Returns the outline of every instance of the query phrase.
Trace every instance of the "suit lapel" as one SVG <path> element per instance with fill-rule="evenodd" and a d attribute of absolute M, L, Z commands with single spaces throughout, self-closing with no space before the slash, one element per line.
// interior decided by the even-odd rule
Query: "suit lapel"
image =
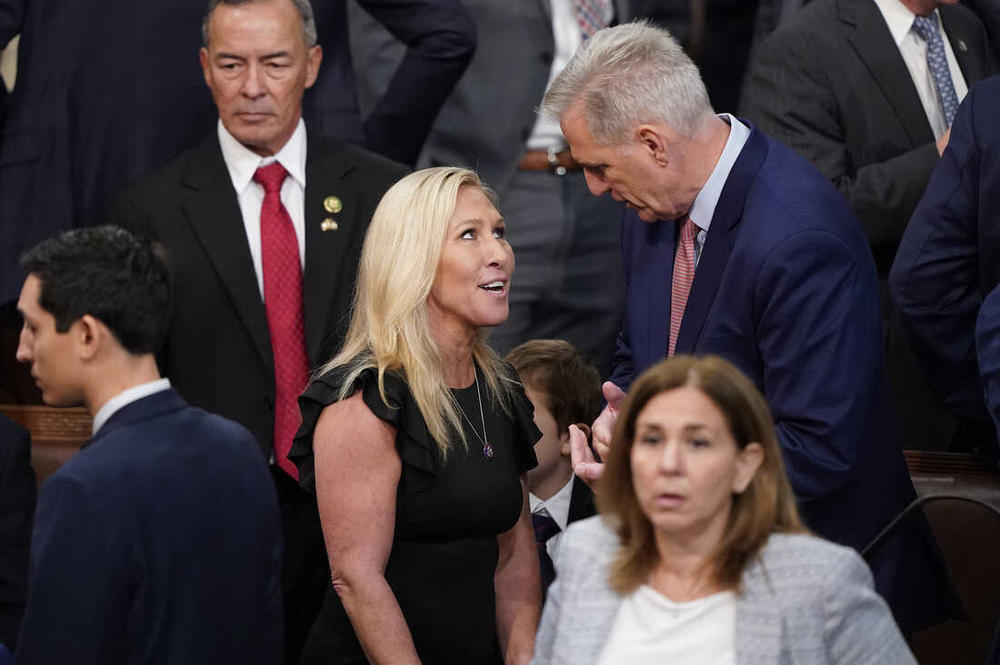
<path fill-rule="evenodd" d="M 649 345 L 644 356 L 650 359 L 650 364 L 666 355 L 668 342 L 671 300 L 672 271 L 676 244 L 676 224 L 674 220 L 659 221 L 652 223 L 640 222 L 636 217 L 634 222 L 642 225 L 639 232 L 643 237 L 639 242 L 637 257 L 632 263 L 635 271 L 633 281 L 637 288 L 644 289 L 642 296 L 647 305 L 648 313 L 646 320 L 648 326 L 646 338 Z M 640 360 L 637 365 L 646 366 Z"/>
<path fill-rule="evenodd" d="M 593 493 L 583 480 L 574 475 L 568 514 L 567 524 L 572 524 L 573 522 L 593 516 L 595 512 Z"/>
<path fill-rule="evenodd" d="M 720 284 L 733 247 L 748 190 L 767 153 L 767 147 L 764 136 L 751 127 L 751 133 L 728 175 L 717 203 L 698 265 L 678 335 L 676 353 L 693 353 Z"/>
<path fill-rule="evenodd" d="M 306 343 L 310 364 L 314 366 L 328 359 L 319 357 L 322 350 L 332 296 L 341 286 L 338 279 L 344 255 L 349 245 L 349 239 L 359 237 L 354 228 L 367 222 L 360 218 L 363 212 L 359 192 L 344 179 L 356 165 L 346 158 L 346 154 L 339 145 L 310 135 L 307 151 L 305 205 L 306 254 L 304 280 L 304 316 Z M 330 196 L 339 200 L 341 209 L 337 212 L 327 211 L 325 204 Z"/>
<path fill-rule="evenodd" d="M 974 22 L 969 20 L 969 17 L 956 7 L 941 5 L 939 10 L 946 37 L 950 43 L 957 62 L 968 86 L 986 76 L 984 64 L 974 51 L 973 46 L 979 42 L 979 26 Z"/>
<path fill-rule="evenodd" d="M 217 139 L 213 137 L 201 145 L 189 161 L 182 181 L 186 189 L 183 206 L 187 220 L 219 276 L 269 376 L 274 374 L 273 361 L 265 309 L 261 298 L 240 209 Z"/>
<path fill-rule="evenodd" d="M 934 141 L 934 137 L 918 94 L 908 70 L 880 11 L 875 3 L 870 0 L 838 0 L 839 19 L 847 26 L 848 41 L 873 76 L 914 147 Z"/>

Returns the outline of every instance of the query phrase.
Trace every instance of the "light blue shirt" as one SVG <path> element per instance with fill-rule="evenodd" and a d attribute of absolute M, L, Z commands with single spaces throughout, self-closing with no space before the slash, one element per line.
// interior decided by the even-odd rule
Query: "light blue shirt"
<path fill-rule="evenodd" d="M 718 116 L 730 125 L 730 132 L 723 150 L 712 172 L 694 200 L 688 214 L 698 229 L 695 240 L 695 262 L 697 267 L 705 243 L 710 225 L 723 188 L 738 157 L 750 135 L 750 129 L 730 114 L 722 114 Z"/>

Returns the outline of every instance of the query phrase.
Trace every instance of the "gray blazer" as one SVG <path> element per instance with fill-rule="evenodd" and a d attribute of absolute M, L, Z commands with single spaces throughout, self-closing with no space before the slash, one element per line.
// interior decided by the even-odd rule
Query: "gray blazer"
<path fill-rule="evenodd" d="M 871 573 L 855 551 L 808 535 L 772 534 L 759 557 L 744 571 L 737 607 L 736 657 L 738 665 L 917 665 L 883 600 L 873 591 Z M 618 536 L 597 517 L 571 524 L 564 537 L 556 563 L 558 577 L 549 590 L 537 638 L 533 665 L 582 664 L 595 663 L 612 627 L 622 598 L 607 585 L 608 568 L 618 545 Z"/>

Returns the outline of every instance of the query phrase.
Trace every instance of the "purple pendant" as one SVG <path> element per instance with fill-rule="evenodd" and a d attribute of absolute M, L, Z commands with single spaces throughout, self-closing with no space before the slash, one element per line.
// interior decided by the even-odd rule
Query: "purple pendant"
<path fill-rule="evenodd" d="M 494 454 L 494 449 L 492 444 L 488 442 L 485 442 L 482 450 L 484 458 L 488 460 L 493 458 Z"/>

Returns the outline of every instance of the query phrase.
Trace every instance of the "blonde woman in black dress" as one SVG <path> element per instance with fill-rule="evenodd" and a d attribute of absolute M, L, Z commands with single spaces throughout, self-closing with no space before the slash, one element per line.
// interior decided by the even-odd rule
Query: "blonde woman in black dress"
<path fill-rule="evenodd" d="M 538 568 L 524 474 L 536 464 L 532 447 L 538 437 L 527 398 L 514 373 L 484 344 L 484 328 L 504 322 L 514 260 L 492 197 L 473 172 L 456 168 L 433 168 L 411 174 L 391 188 L 375 211 L 362 253 L 355 304 L 346 343 L 300 398 L 304 421 L 290 456 L 299 465 L 303 486 L 316 492 L 332 575 L 332 587 L 303 652 L 302 664 L 403 663 L 522 664 L 531 660 L 540 604 Z"/>

